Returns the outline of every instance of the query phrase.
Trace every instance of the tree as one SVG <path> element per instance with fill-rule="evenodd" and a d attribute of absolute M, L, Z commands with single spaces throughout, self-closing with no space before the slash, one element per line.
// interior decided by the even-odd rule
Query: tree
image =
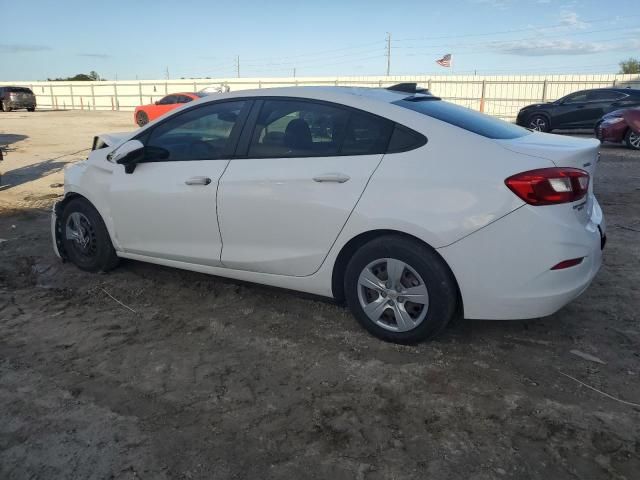
<path fill-rule="evenodd" d="M 620 73 L 625 74 L 636 74 L 640 73 L 640 60 L 633 58 L 629 58 L 619 63 L 620 67 Z"/>
<path fill-rule="evenodd" d="M 53 79 L 49 78 L 46 80 L 51 81 L 91 81 L 106 80 L 101 78 L 97 72 L 92 71 L 87 74 L 81 73 L 71 77 L 57 78 Z"/>

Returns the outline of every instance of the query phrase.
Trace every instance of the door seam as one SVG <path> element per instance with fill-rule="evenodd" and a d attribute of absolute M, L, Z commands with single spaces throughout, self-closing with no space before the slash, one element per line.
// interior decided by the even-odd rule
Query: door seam
<path fill-rule="evenodd" d="M 218 200 L 220 185 L 225 174 L 232 160 L 230 159 L 219 177 L 216 186 L 215 205 L 215 209 L 217 225 L 219 233 L 221 247 L 219 255 L 219 261 L 221 266 L 226 267 L 222 261 L 222 254 L 224 246 L 224 242 L 221 230 Z"/>

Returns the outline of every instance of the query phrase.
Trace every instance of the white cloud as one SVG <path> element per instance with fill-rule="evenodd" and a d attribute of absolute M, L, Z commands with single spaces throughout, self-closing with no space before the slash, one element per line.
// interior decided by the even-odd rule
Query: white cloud
<path fill-rule="evenodd" d="M 51 50 L 51 48 L 47 46 L 42 45 L 24 44 L 0 44 L 0 53 L 16 53 L 33 52 Z"/>
<path fill-rule="evenodd" d="M 560 25 L 572 28 L 583 29 L 589 26 L 589 24 L 581 20 L 580 20 L 579 16 L 576 12 L 566 11 L 561 13 L 560 18 Z"/>
<path fill-rule="evenodd" d="M 101 59 L 105 59 L 112 58 L 112 56 L 108 54 L 98 53 L 79 53 L 78 56 L 96 58 Z"/>
<path fill-rule="evenodd" d="M 562 55 L 582 55 L 598 53 L 613 50 L 620 48 L 619 45 L 599 43 L 595 42 L 580 42 L 569 40 L 530 40 L 526 41 L 496 42 L 493 48 L 499 53 L 522 56 L 539 56 Z"/>
<path fill-rule="evenodd" d="M 472 0 L 473 3 L 484 5 L 495 8 L 502 9 L 506 7 L 512 3 L 512 0 Z"/>

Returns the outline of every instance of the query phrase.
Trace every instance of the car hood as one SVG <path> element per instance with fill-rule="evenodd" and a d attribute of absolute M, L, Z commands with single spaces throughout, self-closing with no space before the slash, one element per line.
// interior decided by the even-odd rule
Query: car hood
<path fill-rule="evenodd" d="M 113 133 L 104 133 L 97 136 L 107 145 L 111 147 L 116 146 L 125 141 L 132 135 L 132 132 L 117 132 Z"/>
<path fill-rule="evenodd" d="M 552 104 L 552 102 L 547 102 L 545 103 L 540 103 L 528 105 L 522 108 L 521 110 L 525 110 L 527 109 L 543 107 L 548 106 Z"/>
<path fill-rule="evenodd" d="M 621 117 L 625 114 L 629 112 L 640 112 L 640 108 L 638 107 L 634 107 L 636 108 L 626 108 L 615 110 L 606 114 L 602 117 L 604 119 L 614 117 Z"/>
<path fill-rule="evenodd" d="M 614 117 L 621 117 L 624 112 L 629 109 L 618 109 L 603 115 L 603 119 Z"/>

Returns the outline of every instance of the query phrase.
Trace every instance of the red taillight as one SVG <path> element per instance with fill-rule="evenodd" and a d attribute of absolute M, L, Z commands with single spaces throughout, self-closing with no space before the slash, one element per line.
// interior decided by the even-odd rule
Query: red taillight
<path fill-rule="evenodd" d="M 511 176 L 505 180 L 506 186 L 524 201 L 531 205 L 549 205 L 574 202 L 584 197 L 588 191 L 589 179 L 589 173 L 580 169 L 560 167 L 561 168 L 547 168 L 528 171 Z"/>
<path fill-rule="evenodd" d="M 563 261 L 557 264 L 550 269 L 552 270 L 559 270 L 569 268 L 578 265 L 582 262 L 584 257 L 579 257 L 581 258 L 576 258 Z"/>

